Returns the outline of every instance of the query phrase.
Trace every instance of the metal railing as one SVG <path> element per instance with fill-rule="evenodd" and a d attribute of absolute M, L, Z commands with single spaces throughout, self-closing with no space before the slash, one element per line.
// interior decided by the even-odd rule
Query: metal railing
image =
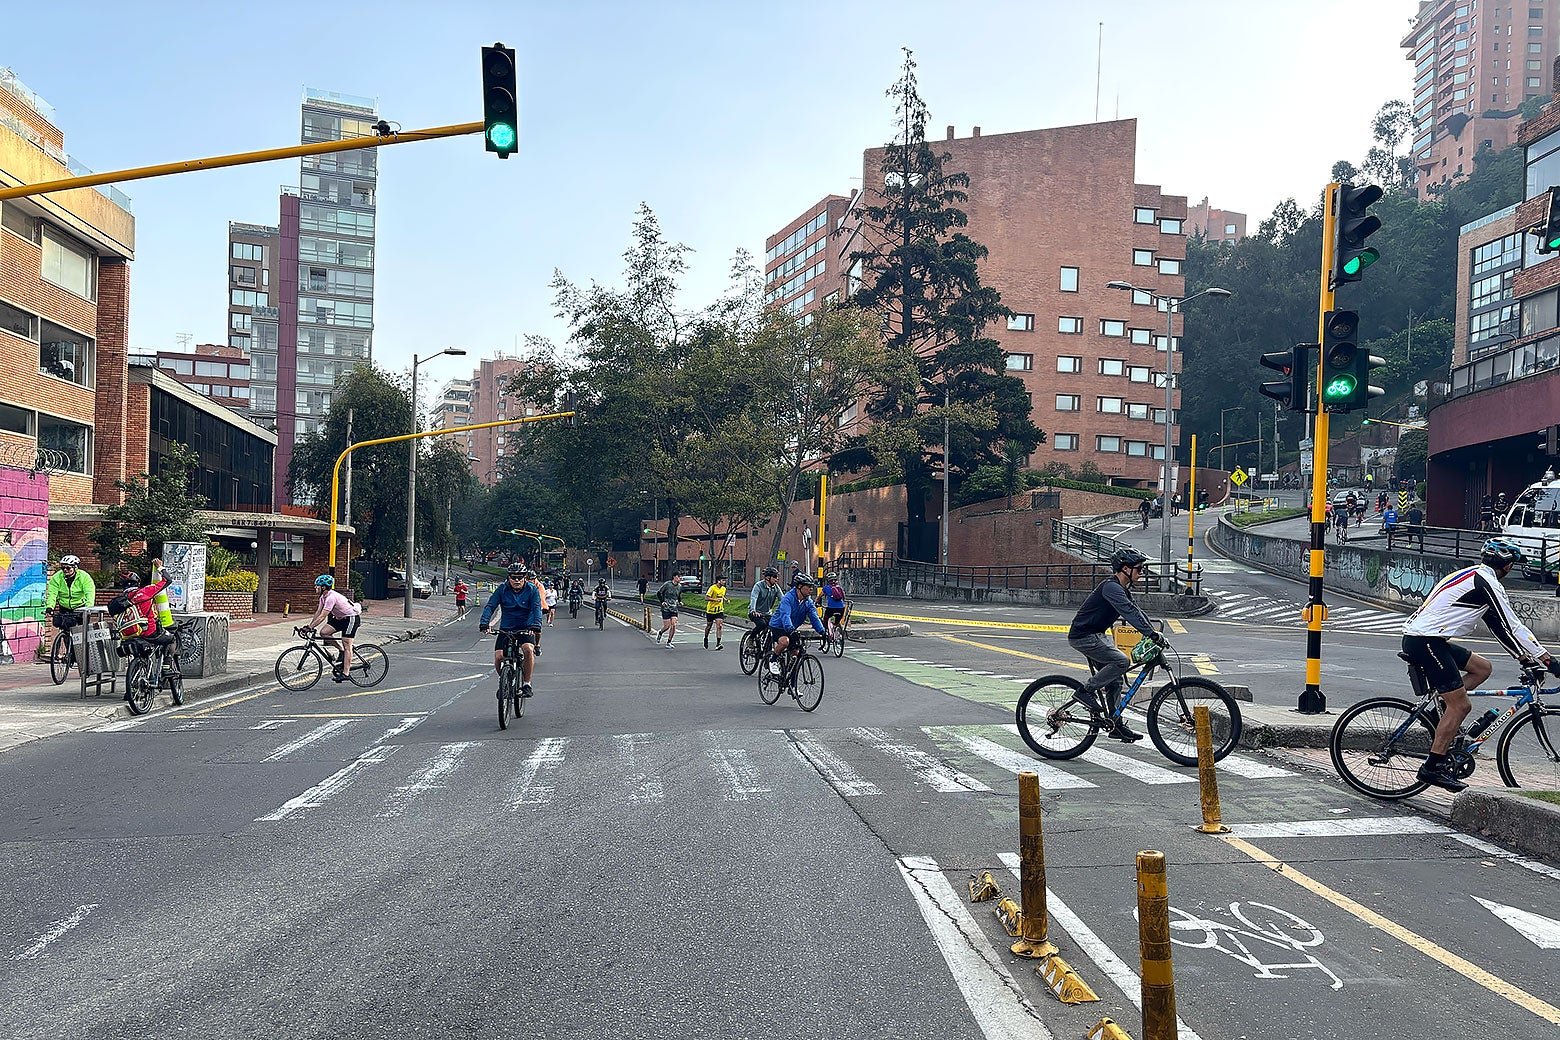
<path fill-rule="evenodd" d="M 1089 591 L 1111 576 L 1111 570 L 1105 562 L 1083 562 L 1064 564 L 1026 564 L 979 566 L 949 566 L 899 559 L 889 552 L 849 552 L 840 554 L 835 563 L 840 569 L 893 571 L 893 580 L 920 582 L 954 590 L 991 591 L 1018 590 Z M 1174 566 L 1176 588 L 1184 594 L 1200 595 L 1201 567 L 1194 567 L 1189 572 L 1184 564 L 1177 562 Z M 1133 589 L 1138 592 L 1153 593 L 1158 591 L 1157 575 L 1145 572 Z"/>
<path fill-rule="evenodd" d="M 1353 533 L 1360 528 L 1350 528 L 1350 541 L 1361 540 L 1384 542 L 1390 551 L 1428 553 L 1462 559 L 1474 559 L 1486 540 L 1501 536 L 1519 545 L 1535 569 L 1541 565 L 1552 569 L 1560 558 L 1560 529 L 1546 535 L 1516 534 L 1503 535 L 1499 530 L 1482 530 L 1414 525 L 1400 519 L 1391 532 L 1380 527 L 1362 537 Z"/>
<path fill-rule="evenodd" d="M 1106 561 L 1118 550 L 1131 547 L 1126 543 L 1054 517 L 1052 523 L 1052 544 L 1058 548 L 1095 560 Z"/>

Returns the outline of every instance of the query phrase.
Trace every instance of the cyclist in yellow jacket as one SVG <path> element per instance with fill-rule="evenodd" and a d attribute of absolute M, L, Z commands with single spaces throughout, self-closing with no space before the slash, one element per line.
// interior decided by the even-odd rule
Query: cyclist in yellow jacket
<path fill-rule="evenodd" d="M 96 589 L 92 577 L 80 568 L 79 558 L 73 554 L 61 557 L 59 569 L 47 579 L 43 608 L 52 615 L 54 626 L 64 633 L 82 622 L 78 610 L 95 605 Z"/>

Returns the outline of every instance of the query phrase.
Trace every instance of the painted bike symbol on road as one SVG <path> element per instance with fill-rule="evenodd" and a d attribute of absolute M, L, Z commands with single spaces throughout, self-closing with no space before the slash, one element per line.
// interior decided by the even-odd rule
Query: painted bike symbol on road
<path fill-rule="evenodd" d="M 1171 942 L 1187 948 L 1216 950 L 1254 969 L 1254 977 L 1261 979 L 1288 979 L 1290 972 L 1308 969 L 1319 971 L 1328 978 L 1332 989 L 1341 989 L 1344 983 L 1328 968 L 1313 956 L 1305 954 L 1303 960 L 1265 961 L 1253 948 L 1266 955 L 1268 946 L 1293 955 L 1322 944 L 1325 940 L 1321 931 L 1298 917 L 1270 905 L 1257 902 L 1231 902 L 1229 912 L 1242 927 L 1203 918 L 1171 906 Z"/>

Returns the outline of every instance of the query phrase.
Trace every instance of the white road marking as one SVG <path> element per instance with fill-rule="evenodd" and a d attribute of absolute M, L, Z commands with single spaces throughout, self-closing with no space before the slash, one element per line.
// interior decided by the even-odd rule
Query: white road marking
<path fill-rule="evenodd" d="M 990 788 L 982 782 L 942 762 L 926 752 L 912 746 L 894 742 L 881 730 L 854 727 L 850 732 L 882 753 L 897 760 L 921 782 L 940 792 L 973 791 L 990 792 Z"/>
<path fill-rule="evenodd" d="M 1264 762 L 1235 754 L 1230 754 L 1217 763 L 1217 769 L 1245 777 L 1259 779 L 1298 776 L 1295 772 Z"/>
<path fill-rule="evenodd" d="M 1053 1034 L 1044 1026 L 1034 1006 L 1022 996 L 1009 971 L 934 861 L 919 857 L 908 857 L 898 860 L 899 869 L 971 1013 L 987 1040 L 1051 1040 Z"/>
<path fill-rule="evenodd" d="M 54 922 L 31 943 L 13 955 L 12 960 L 20 961 L 37 959 L 47 947 L 81 924 L 86 918 L 100 904 L 83 904 L 76 907 L 70 915 Z"/>
<path fill-rule="evenodd" d="M 1132 1003 L 1141 1010 L 1141 980 L 1133 970 L 1048 887 L 1047 891 L 1047 911 L 1052 922 L 1061 926 L 1095 964 Z M 1019 856 L 1015 853 L 1002 853 L 999 858 L 1014 876 L 1018 877 L 1020 866 Z M 1201 1040 L 1200 1036 L 1177 1015 L 1178 1037 L 1182 1040 Z"/>
<path fill-rule="evenodd" d="M 419 795 L 442 784 L 442 780 L 458 766 L 460 757 L 467 749 L 477 746 L 475 742 L 460 742 L 443 745 L 434 760 L 413 775 L 410 782 L 399 787 L 384 810 L 377 815 L 382 819 L 401 815 L 413 799 Z"/>
<path fill-rule="evenodd" d="M 659 803 L 664 801 L 664 786 L 660 779 L 640 770 L 639 752 L 642 745 L 649 741 L 652 735 L 647 733 L 614 735 L 614 739 L 620 755 L 626 760 L 625 767 L 619 772 L 629 784 L 629 801 L 641 803 Z"/>
<path fill-rule="evenodd" d="M 852 767 L 831 750 L 801 731 L 791 734 L 799 758 L 811 765 L 843 796 L 873 796 L 881 794 L 881 790 L 874 784 L 860 776 Z"/>
<path fill-rule="evenodd" d="M 1241 838 L 1324 837 L 1348 837 L 1370 835 L 1438 834 L 1451 832 L 1450 828 L 1423 817 L 1413 816 L 1396 817 L 1366 817 L 1270 823 L 1229 824 L 1230 832 Z"/>
<path fill-rule="evenodd" d="M 266 730 L 273 729 L 297 720 L 291 719 L 273 719 L 261 722 L 249 728 L 253 730 Z"/>
<path fill-rule="evenodd" d="M 1528 911 L 1487 900 L 1477 896 L 1472 896 L 1476 901 L 1541 949 L 1560 949 L 1560 922 Z"/>
<path fill-rule="evenodd" d="M 1015 775 L 1023 771 L 1036 772 L 1041 788 L 1052 790 L 1091 788 L 1097 786 L 1091 782 L 984 737 L 962 732 L 954 727 L 922 727 L 923 731 L 936 740 L 956 743 L 966 750 Z"/>
<path fill-rule="evenodd" d="M 280 821 L 302 811 L 320 807 L 332 797 L 351 784 L 356 774 L 368 765 L 384 761 L 402 745 L 376 745 L 318 784 L 292 799 L 271 813 L 258 818 L 256 822 Z"/>
<path fill-rule="evenodd" d="M 772 793 L 772 788 L 761 786 L 747 750 L 739 749 L 707 748 L 706 753 L 717 773 L 723 780 L 727 788 L 724 798 L 728 801 L 746 801 L 752 796 Z"/>
<path fill-rule="evenodd" d="M 1197 777 L 1178 772 L 1096 747 L 1092 747 L 1081 755 L 1081 759 L 1112 770 L 1128 777 L 1150 785 L 1165 785 L 1197 782 Z"/>
<path fill-rule="evenodd" d="M 277 748 L 262 761 L 266 762 L 278 761 L 303 748 L 327 737 L 350 724 L 354 720 L 338 719 L 329 721 L 318 726 L 292 741 Z"/>
<path fill-rule="evenodd" d="M 509 804 L 510 809 L 518 809 L 522 806 L 550 804 L 554 795 L 553 780 L 564 759 L 569 738 L 557 737 L 542 740 L 521 767 L 521 774 Z"/>
<path fill-rule="evenodd" d="M 1482 839 L 1464 833 L 1453 833 L 1453 839 L 1494 858 L 1502 859 L 1515 865 L 1554 880 L 1560 881 L 1560 870 L 1545 864 L 1511 852 Z"/>

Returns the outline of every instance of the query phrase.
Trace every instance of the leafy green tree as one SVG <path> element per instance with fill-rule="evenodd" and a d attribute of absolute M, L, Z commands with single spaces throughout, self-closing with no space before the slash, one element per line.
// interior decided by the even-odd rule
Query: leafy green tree
<path fill-rule="evenodd" d="M 163 542 L 204 542 L 206 525 L 199 518 L 199 512 L 209 506 L 208 500 L 190 487 L 190 476 L 199 464 L 199 452 L 188 446 L 174 441 L 156 474 L 141 473 L 129 481 L 115 480 L 115 487 L 126 496 L 123 502 L 105 507 L 103 523 L 92 531 L 90 537 L 100 561 L 108 568 L 123 563 L 143 575 L 149 574 L 151 560 L 162 555 Z"/>
<path fill-rule="evenodd" d="M 1422 480 L 1426 477 L 1428 436 L 1423 430 L 1403 431 L 1398 443 L 1394 467 L 1394 476 L 1400 479 Z"/>

